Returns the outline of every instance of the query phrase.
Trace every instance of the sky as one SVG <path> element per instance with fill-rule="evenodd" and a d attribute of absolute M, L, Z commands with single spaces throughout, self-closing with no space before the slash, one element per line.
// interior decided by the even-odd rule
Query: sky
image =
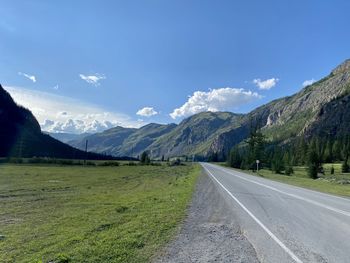
<path fill-rule="evenodd" d="M 121 1 L 78 1 L 32 1 L 1 0 L 0 12 L 0 82 L 11 94 L 18 103 L 30 109 L 38 119 L 43 130 L 54 132 L 97 132 L 118 125 L 129 127 L 139 127 L 151 122 L 164 123 L 179 123 L 183 118 L 202 111 L 226 111 L 245 113 L 274 99 L 292 94 L 315 81 L 329 74 L 331 70 L 350 56 L 349 1 L 282 1 L 227 1 L 155 0 Z"/>

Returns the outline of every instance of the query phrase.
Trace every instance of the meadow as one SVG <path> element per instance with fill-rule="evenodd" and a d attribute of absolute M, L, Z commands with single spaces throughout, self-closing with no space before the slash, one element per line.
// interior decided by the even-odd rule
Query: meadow
<path fill-rule="evenodd" d="M 179 224 L 183 219 L 200 169 L 198 165 L 172 166 L 163 165 L 159 166 L 94 166 L 38 164 L 0 164 L 0 262 L 137 262 L 149 262 L 177 231 Z"/>
<path fill-rule="evenodd" d="M 317 179 L 312 179 L 308 176 L 307 171 L 307 167 L 301 166 L 293 166 L 294 173 L 292 175 L 288 176 L 284 174 L 277 174 L 272 171 L 268 169 L 261 169 L 258 173 L 245 170 L 243 171 L 253 175 L 262 177 L 281 182 L 318 191 L 341 196 L 346 196 L 350 197 L 350 173 L 341 173 L 341 163 L 327 163 L 323 164 L 324 174 L 319 174 L 320 177 Z M 332 165 L 334 169 L 334 174 L 331 174 L 331 169 Z"/>

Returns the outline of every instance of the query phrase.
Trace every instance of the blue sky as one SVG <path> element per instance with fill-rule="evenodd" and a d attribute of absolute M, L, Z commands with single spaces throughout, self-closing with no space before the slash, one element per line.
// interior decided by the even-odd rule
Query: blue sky
<path fill-rule="evenodd" d="M 350 1 L 150 1 L 12 1 L 2 1 L 0 9 L 0 81 L 5 87 L 11 87 L 10 91 L 18 102 L 32 109 L 44 128 L 56 123 L 56 131 L 91 131 L 84 127 L 96 124 L 96 131 L 116 125 L 139 126 L 149 122 L 179 122 L 182 118 L 202 110 L 227 110 L 237 112 L 246 112 L 273 99 L 292 94 L 301 89 L 305 80 L 317 80 L 328 74 L 333 68 L 350 56 L 349 11 Z M 85 122 L 82 128 L 77 128 L 76 120 Z M 50 112 L 44 108 L 51 104 Z"/>

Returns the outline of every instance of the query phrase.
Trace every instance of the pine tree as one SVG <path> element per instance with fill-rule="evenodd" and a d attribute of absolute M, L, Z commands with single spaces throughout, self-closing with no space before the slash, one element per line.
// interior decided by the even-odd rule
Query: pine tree
<path fill-rule="evenodd" d="M 333 162 L 333 149 L 332 151 L 333 145 L 331 140 L 328 140 L 326 144 L 325 150 L 324 151 L 323 158 L 324 162 Z"/>
<path fill-rule="evenodd" d="M 228 164 L 230 167 L 239 168 L 241 167 L 242 159 L 241 155 L 240 154 L 237 146 L 235 146 L 230 152 L 230 154 L 228 160 Z"/>
<path fill-rule="evenodd" d="M 146 164 L 146 165 L 150 164 L 150 159 L 147 152 L 145 151 L 141 154 L 140 163 L 142 164 Z"/>
<path fill-rule="evenodd" d="M 314 139 L 311 143 L 309 150 L 308 157 L 308 173 L 309 177 L 313 179 L 317 179 L 318 177 L 318 173 L 320 164 L 316 149 L 316 142 Z"/>
<path fill-rule="evenodd" d="M 276 147 L 275 146 L 274 153 L 271 164 L 272 169 L 275 173 L 279 174 L 284 170 L 284 166 L 280 149 L 279 149 Z"/>
<path fill-rule="evenodd" d="M 338 138 L 337 141 L 336 139 L 333 145 L 333 156 L 335 157 L 333 157 L 335 161 L 340 161 L 342 159 L 341 152 L 341 143 Z"/>
<path fill-rule="evenodd" d="M 251 129 L 250 135 L 246 142 L 248 145 L 248 166 L 252 169 L 254 170 L 256 168 L 255 164 L 256 160 L 258 160 L 263 161 L 264 157 L 265 138 L 263 134 L 255 128 L 256 129 Z"/>

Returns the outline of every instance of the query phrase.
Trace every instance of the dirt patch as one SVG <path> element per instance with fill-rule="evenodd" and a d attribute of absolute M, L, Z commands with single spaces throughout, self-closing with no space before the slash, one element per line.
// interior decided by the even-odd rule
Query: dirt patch
<path fill-rule="evenodd" d="M 232 206 L 229 205 L 218 188 L 214 183 L 206 174 L 202 173 L 198 181 L 194 195 L 190 206 L 188 210 L 188 216 L 183 224 L 179 233 L 171 243 L 166 248 L 154 261 L 154 263 L 177 262 L 175 263 L 188 262 L 242 262 L 251 263 L 260 262 L 257 258 L 255 250 L 246 238 L 241 232 L 238 224 L 235 219 L 235 215 Z"/>

